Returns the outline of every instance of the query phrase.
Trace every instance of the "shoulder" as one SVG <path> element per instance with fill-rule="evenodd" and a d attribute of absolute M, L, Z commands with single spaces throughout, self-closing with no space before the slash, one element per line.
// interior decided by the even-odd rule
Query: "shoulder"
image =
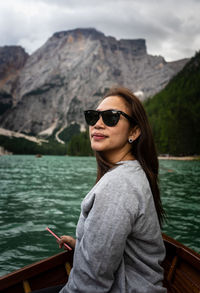
<path fill-rule="evenodd" d="M 126 187 L 124 188 L 130 187 L 130 188 L 135 190 L 135 189 L 139 190 L 144 187 L 149 187 L 149 183 L 145 173 L 142 168 L 139 162 L 135 160 L 136 161 L 129 161 L 121 162 L 115 167 L 105 174 L 102 178 L 102 183 L 109 183 L 121 188 Z"/>
<path fill-rule="evenodd" d="M 112 169 L 104 175 L 99 183 L 99 188 L 102 192 L 103 189 L 108 194 L 110 193 L 112 197 L 116 195 L 118 199 L 121 197 L 127 202 L 134 203 L 138 202 L 143 205 L 147 200 L 151 200 L 152 194 L 148 179 L 147 179 L 146 175 L 139 162 L 135 160 L 136 161 L 130 161 L 122 162 L 117 166 Z"/>
<path fill-rule="evenodd" d="M 121 162 L 116 166 L 106 173 L 95 186 L 93 191 L 97 195 L 101 196 L 101 198 L 105 196 L 108 198 L 110 195 L 114 199 L 116 196 L 118 201 L 121 197 L 126 200 L 134 200 L 138 197 L 142 197 L 139 195 L 146 186 L 148 186 L 148 181 L 145 174 L 138 161 L 127 161 L 125 162 Z"/>
<path fill-rule="evenodd" d="M 101 210 L 104 214 L 107 209 L 111 213 L 122 214 L 120 215 L 129 214 L 131 218 L 135 219 L 142 210 L 147 201 L 146 202 L 146 198 L 149 197 L 150 190 L 148 187 L 148 181 L 144 172 L 140 165 L 137 161 L 133 161 L 129 162 L 123 162 L 119 164 L 104 175 L 92 189 L 85 198 L 82 203 L 82 211 L 84 215 L 87 215 L 92 208 L 99 213 Z"/>

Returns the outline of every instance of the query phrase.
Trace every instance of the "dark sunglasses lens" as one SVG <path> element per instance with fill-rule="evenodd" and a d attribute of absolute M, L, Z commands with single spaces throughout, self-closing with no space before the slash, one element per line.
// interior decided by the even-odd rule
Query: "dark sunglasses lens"
<path fill-rule="evenodd" d="M 120 114 L 111 110 L 107 111 L 106 111 L 102 113 L 102 117 L 104 122 L 107 126 L 111 126 L 111 127 L 116 125 L 118 123 L 120 116 Z"/>
<path fill-rule="evenodd" d="M 95 125 L 99 118 L 99 113 L 96 111 L 85 111 L 85 119 L 88 125 L 92 125 L 91 126 Z"/>

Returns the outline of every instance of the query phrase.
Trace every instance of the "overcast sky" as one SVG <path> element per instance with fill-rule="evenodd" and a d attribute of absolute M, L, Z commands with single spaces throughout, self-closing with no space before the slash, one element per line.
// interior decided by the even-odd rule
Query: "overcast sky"
<path fill-rule="evenodd" d="M 167 61 L 171 61 L 193 56 L 196 51 L 200 50 L 200 0 L 97 0 L 0 0 L 0 46 L 9 45 L 21 45 L 30 54 L 43 45 L 52 34 L 59 31 L 74 29 L 80 27 L 82 28 L 93 27 L 102 32 L 107 36 L 112 36 L 118 39 L 126 38 L 131 39 L 146 38 L 147 50 L 150 55 L 162 55 Z"/>

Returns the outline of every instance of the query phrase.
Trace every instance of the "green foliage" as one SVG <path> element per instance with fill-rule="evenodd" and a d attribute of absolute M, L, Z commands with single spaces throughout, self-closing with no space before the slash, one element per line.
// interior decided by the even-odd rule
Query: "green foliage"
<path fill-rule="evenodd" d="M 30 141 L 24 138 L 7 137 L 7 136 L 0 135 L 0 146 L 4 147 L 7 150 L 15 154 L 30 154 L 53 155 L 61 155 L 84 156 L 92 156 L 93 152 L 90 146 L 90 142 L 88 132 L 89 131 L 80 133 L 80 127 L 77 123 L 74 127 L 69 128 L 66 132 L 64 131 L 62 139 L 70 140 L 67 145 L 65 144 L 61 144 L 57 142 L 52 138 L 47 142 L 45 142 L 40 145 L 36 143 Z M 73 134 L 77 131 L 78 134 L 75 135 Z"/>
<path fill-rule="evenodd" d="M 69 142 L 74 135 L 80 134 L 80 125 L 76 123 L 75 123 L 73 124 L 72 124 L 63 130 L 59 135 L 59 137 L 62 141 Z"/>
<path fill-rule="evenodd" d="M 15 154 L 32 154 L 53 155 L 66 155 L 67 151 L 66 145 L 60 144 L 54 141 L 49 142 L 47 143 L 43 143 L 40 145 L 23 138 L 17 138 L 13 137 L 11 138 L 6 136 L 0 135 L 0 146 L 4 147 L 7 150 Z"/>
<path fill-rule="evenodd" d="M 88 131 L 87 132 L 83 132 L 72 137 L 72 138 L 68 145 L 67 150 L 67 154 L 73 156 L 92 156 L 93 154 L 93 152 L 90 146 L 90 143 Z"/>
<path fill-rule="evenodd" d="M 169 83 L 166 88 L 152 98 L 148 100 L 144 103 L 144 106 L 148 115 L 152 128 L 155 140 L 159 153 L 167 153 L 175 155 L 192 155 L 200 153 L 200 108 L 200 52 L 198 52 L 186 65 L 181 72 L 174 77 Z"/>

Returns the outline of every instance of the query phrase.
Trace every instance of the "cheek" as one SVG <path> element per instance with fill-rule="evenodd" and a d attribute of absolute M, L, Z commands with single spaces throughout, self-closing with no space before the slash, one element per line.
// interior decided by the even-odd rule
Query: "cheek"
<path fill-rule="evenodd" d="M 119 144 L 124 145 L 128 140 L 127 135 L 126 134 L 122 132 L 122 133 L 119 134 L 115 136 L 116 142 Z"/>
<path fill-rule="evenodd" d="M 123 124 L 119 125 L 119 126 L 116 130 L 116 135 L 118 135 L 124 138 L 126 138 L 124 137 L 128 138 L 130 130 L 129 129 L 128 125 L 127 124 L 123 125 L 125 124 Z"/>
<path fill-rule="evenodd" d="M 89 138 L 91 142 L 91 138 L 92 126 L 89 126 Z"/>
<path fill-rule="evenodd" d="M 115 142 L 119 144 L 124 144 L 127 140 L 128 142 L 128 133 L 127 129 L 123 127 L 119 127 L 118 129 L 115 129 L 115 131 L 113 131 L 112 139 L 114 143 Z"/>

